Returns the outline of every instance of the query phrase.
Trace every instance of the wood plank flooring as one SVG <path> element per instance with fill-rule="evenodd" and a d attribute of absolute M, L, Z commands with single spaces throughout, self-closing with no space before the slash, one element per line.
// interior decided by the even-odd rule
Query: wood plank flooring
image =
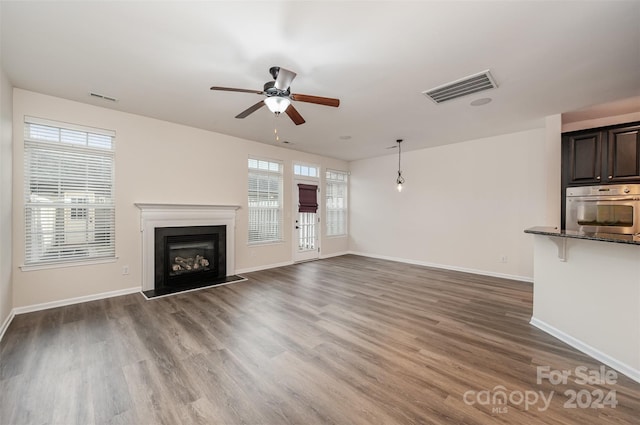
<path fill-rule="evenodd" d="M 552 385 L 547 379 L 537 384 L 537 366 L 547 366 L 552 370 L 572 370 L 581 365 L 594 372 L 601 364 L 529 325 L 532 306 L 532 288 L 530 284 L 349 255 L 247 274 L 248 281 L 146 301 L 141 293 L 16 316 L 0 344 L 0 424 L 443 424 L 639 424 L 640 412 L 640 385 L 618 373 L 616 384 L 579 385 L 572 376 L 566 384 Z M 616 408 L 566 408 L 568 390 L 581 394 L 581 403 L 615 390 Z M 553 397 L 547 410 L 542 401 L 526 406 L 521 397 Z M 500 404 L 499 394 L 502 389 L 509 399 L 508 404 Z"/>

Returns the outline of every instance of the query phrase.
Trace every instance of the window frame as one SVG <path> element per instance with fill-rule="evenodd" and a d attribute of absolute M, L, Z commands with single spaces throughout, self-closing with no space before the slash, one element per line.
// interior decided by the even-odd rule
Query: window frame
<path fill-rule="evenodd" d="M 346 237 L 349 233 L 348 225 L 349 201 L 348 197 L 349 191 L 348 182 L 349 184 L 349 172 L 340 170 L 326 169 L 325 174 L 325 180 L 324 184 L 325 190 L 325 194 L 324 198 L 325 204 L 325 237 Z M 343 200 L 343 207 L 337 208 L 332 207 L 333 203 L 330 199 L 334 198 L 334 191 L 332 187 L 334 185 L 339 185 L 343 186 L 344 193 Z M 339 225 L 336 227 L 344 229 L 342 233 L 332 233 L 332 231 L 336 226 L 332 220 L 333 215 L 332 212 L 342 212 L 343 218 L 342 226 Z M 335 174 L 344 176 L 344 180 L 339 180 L 330 178 L 330 174 Z"/>
<path fill-rule="evenodd" d="M 24 264 L 20 266 L 23 271 L 111 262 L 116 261 L 115 190 L 115 131 L 101 129 L 32 117 L 25 116 L 23 137 L 24 145 L 23 169 L 24 173 L 23 191 L 24 231 Z"/>
<path fill-rule="evenodd" d="M 247 179 L 247 245 L 254 246 L 284 243 L 284 162 L 279 160 L 264 158 L 250 155 L 248 158 Z M 265 180 L 261 181 L 267 185 L 267 191 L 263 194 L 273 193 L 270 186 L 274 183 L 274 177 L 277 185 L 277 204 L 275 208 L 266 206 L 260 207 L 252 206 L 252 173 L 255 179 L 261 177 Z M 265 222 L 271 226 L 275 226 L 275 231 L 266 229 L 264 225 L 264 217 L 268 217 L 275 212 L 275 220 L 268 220 Z M 262 219 L 253 220 L 252 215 L 261 215 Z M 260 236 L 252 238 L 252 232 L 260 234 Z M 255 161 L 257 167 L 252 167 L 252 161 Z M 261 163 L 266 165 L 266 169 L 261 167 Z M 254 196 L 258 197 L 261 196 L 259 192 Z M 277 165 L 277 171 L 272 169 Z M 274 237 L 269 237 L 269 234 L 274 234 Z M 258 198 L 258 202 L 266 202 L 264 200 L 260 201 Z"/>

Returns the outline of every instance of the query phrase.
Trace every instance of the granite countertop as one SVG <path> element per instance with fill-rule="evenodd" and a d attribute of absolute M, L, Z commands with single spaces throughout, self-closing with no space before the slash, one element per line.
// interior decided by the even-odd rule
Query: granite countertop
<path fill-rule="evenodd" d="M 628 244 L 635 245 L 640 245 L 640 235 L 621 235 L 602 233 L 585 233 L 567 230 L 563 230 L 553 227 L 545 227 L 542 226 L 538 227 L 534 227 L 524 230 L 525 233 L 568 238 L 582 239 L 607 242 Z"/>

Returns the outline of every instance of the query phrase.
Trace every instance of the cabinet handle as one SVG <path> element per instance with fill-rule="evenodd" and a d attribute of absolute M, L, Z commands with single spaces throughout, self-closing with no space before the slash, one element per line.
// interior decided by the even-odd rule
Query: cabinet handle
<path fill-rule="evenodd" d="M 614 176 L 610 175 L 609 174 L 608 179 L 612 179 L 612 177 Z"/>
<path fill-rule="evenodd" d="M 599 180 L 601 179 L 601 176 L 597 176 L 596 179 Z"/>

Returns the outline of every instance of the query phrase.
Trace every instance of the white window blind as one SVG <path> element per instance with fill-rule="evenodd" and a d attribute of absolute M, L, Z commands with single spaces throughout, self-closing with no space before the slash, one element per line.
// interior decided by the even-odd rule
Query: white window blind
<path fill-rule="evenodd" d="M 25 202 L 25 265 L 37 265 L 115 257 L 114 155 L 114 132 L 26 117 L 24 138 L 25 162 L 24 196 Z"/>
<path fill-rule="evenodd" d="M 283 166 L 281 162 L 249 158 L 248 163 L 248 197 L 249 231 L 248 240 L 249 244 L 265 243 L 282 241 L 283 213 Z"/>
<path fill-rule="evenodd" d="M 347 199 L 348 173 L 340 171 L 326 170 L 326 219 L 325 217 L 327 236 L 341 236 L 347 234 Z"/>

